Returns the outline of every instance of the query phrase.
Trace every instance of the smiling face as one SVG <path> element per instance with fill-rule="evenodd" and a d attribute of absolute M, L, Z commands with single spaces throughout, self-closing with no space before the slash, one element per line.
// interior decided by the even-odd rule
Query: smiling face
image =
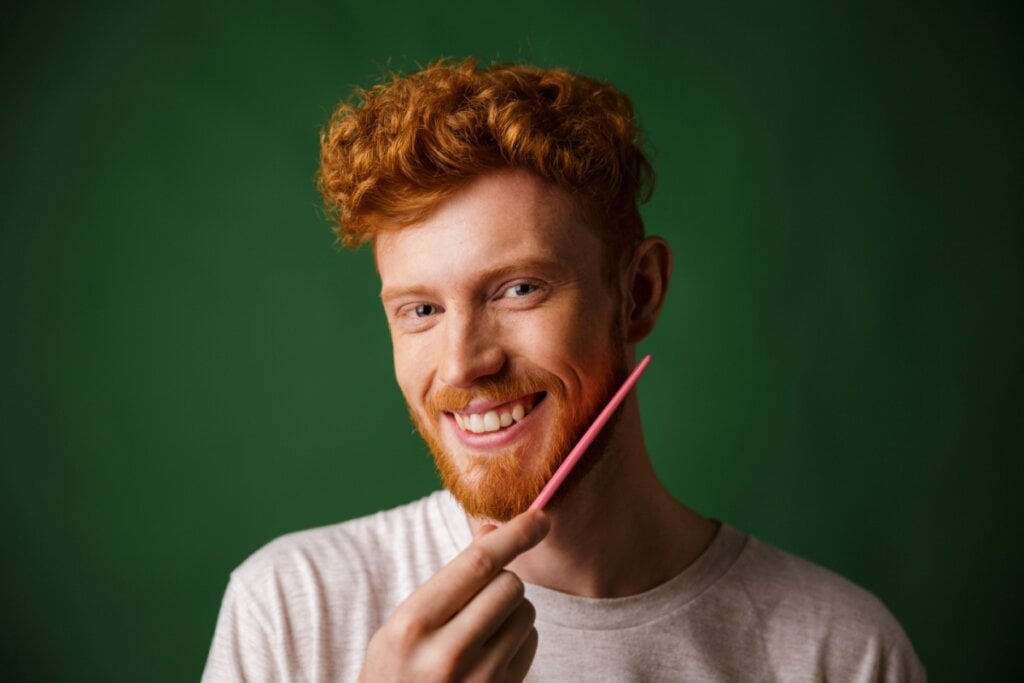
<path fill-rule="evenodd" d="M 504 521 L 525 510 L 625 374 L 626 358 L 618 298 L 604 270 L 605 248 L 595 230 L 584 223 L 569 195 L 526 171 L 504 171 L 480 177 L 441 204 L 425 221 L 377 235 L 374 250 L 382 283 L 382 298 L 392 335 L 396 375 L 414 421 L 432 451 L 444 483 L 470 515 Z"/>

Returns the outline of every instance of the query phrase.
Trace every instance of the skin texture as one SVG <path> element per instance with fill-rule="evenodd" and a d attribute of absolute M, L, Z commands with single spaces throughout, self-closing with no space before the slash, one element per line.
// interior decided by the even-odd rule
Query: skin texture
<path fill-rule="evenodd" d="M 475 540 L 463 553 L 410 596 L 372 639 L 364 666 L 363 680 L 522 680 L 529 668 L 537 644 L 532 607 L 522 596 L 522 580 L 588 597 L 616 597 L 646 591 L 684 570 L 711 541 L 716 526 L 673 500 L 654 475 L 645 447 L 635 392 L 626 400 L 602 438 L 585 457 L 585 472 L 557 495 L 545 513 L 519 514 L 634 362 L 635 344 L 652 331 L 665 296 L 672 268 L 671 253 L 663 239 L 647 237 L 620 272 L 607 274 L 605 244 L 563 191 L 522 170 L 508 170 L 478 177 L 419 223 L 379 234 L 375 249 L 385 311 L 391 329 L 396 377 L 413 417 L 435 455 L 448 487 L 462 500 Z M 524 390 L 542 397 L 523 421 L 502 432 L 467 436 L 450 413 L 519 397 Z M 504 488 L 526 482 L 516 498 L 491 506 Z M 494 519 L 512 519 L 496 528 Z"/>
<path fill-rule="evenodd" d="M 413 417 L 436 458 L 446 484 L 470 514 L 505 520 L 527 507 L 608 396 L 610 387 L 625 375 L 622 345 L 597 344 L 616 323 L 616 312 L 602 269 L 604 247 L 597 234 L 578 220 L 573 204 L 564 193 L 536 182 L 531 175 L 502 174 L 481 179 L 448 202 L 420 225 L 380 236 L 375 250 L 382 279 L 382 298 L 392 333 L 396 375 Z M 435 407 L 473 406 L 534 397 L 544 395 L 525 420 L 509 429 L 483 436 L 470 434 L 458 426 L 452 413 Z"/>

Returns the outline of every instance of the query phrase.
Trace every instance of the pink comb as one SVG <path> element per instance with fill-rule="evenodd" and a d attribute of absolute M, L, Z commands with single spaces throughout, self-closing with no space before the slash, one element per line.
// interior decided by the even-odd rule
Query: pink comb
<path fill-rule="evenodd" d="M 651 355 L 646 355 L 638 364 L 610 400 L 565 459 L 531 505 L 528 510 L 543 509 L 553 496 L 563 482 L 630 391 L 651 361 Z"/>

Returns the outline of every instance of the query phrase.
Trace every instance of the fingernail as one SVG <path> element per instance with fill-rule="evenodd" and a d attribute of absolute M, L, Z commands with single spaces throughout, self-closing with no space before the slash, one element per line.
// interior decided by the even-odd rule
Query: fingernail
<path fill-rule="evenodd" d="M 474 535 L 474 539 L 477 539 L 495 530 L 497 527 L 491 524 L 485 524 L 478 529 Z"/>

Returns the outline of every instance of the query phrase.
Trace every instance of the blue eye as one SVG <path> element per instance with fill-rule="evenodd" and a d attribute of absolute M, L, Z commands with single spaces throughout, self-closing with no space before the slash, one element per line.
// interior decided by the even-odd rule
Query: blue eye
<path fill-rule="evenodd" d="M 436 307 L 432 305 L 428 304 L 420 304 L 415 307 L 413 314 L 417 318 L 427 317 L 434 314 L 436 311 Z"/>

